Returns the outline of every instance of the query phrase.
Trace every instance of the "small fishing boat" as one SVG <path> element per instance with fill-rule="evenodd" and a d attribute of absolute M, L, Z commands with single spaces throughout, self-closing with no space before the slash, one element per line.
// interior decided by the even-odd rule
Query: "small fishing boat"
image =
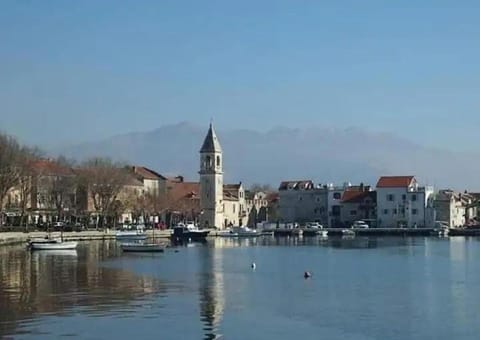
<path fill-rule="evenodd" d="M 165 246 L 161 244 L 155 242 L 155 229 L 153 229 L 152 236 L 152 241 L 147 243 L 142 241 L 138 242 L 122 243 L 120 246 L 123 252 L 164 252 Z"/>
<path fill-rule="evenodd" d="M 234 227 L 230 229 L 227 229 L 218 233 L 217 235 L 221 237 L 255 237 L 260 236 L 263 234 L 262 233 L 244 226 L 240 226 L 238 227 Z"/>
<path fill-rule="evenodd" d="M 354 231 L 350 229 L 343 229 L 342 231 L 342 235 L 345 236 L 355 236 L 355 231 Z"/>
<path fill-rule="evenodd" d="M 134 242 L 130 243 L 122 243 L 120 246 L 123 252 L 164 252 L 165 248 L 165 246 L 161 244 L 155 243 L 139 243 Z"/>
<path fill-rule="evenodd" d="M 125 231 L 119 231 L 115 233 L 116 240 L 123 241 L 121 240 L 127 241 L 144 240 L 148 237 L 147 236 L 145 232 L 141 230 L 134 230 L 132 231 L 129 230 Z"/>
<path fill-rule="evenodd" d="M 323 237 L 323 238 L 328 237 L 328 231 L 326 230 L 319 230 L 318 232 L 318 236 Z"/>
<path fill-rule="evenodd" d="M 31 250 L 67 250 L 76 249 L 78 242 L 66 242 L 61 239 L 47 237 L 43 239 L 34 239 L 29 241 L 27 245 Z"/>

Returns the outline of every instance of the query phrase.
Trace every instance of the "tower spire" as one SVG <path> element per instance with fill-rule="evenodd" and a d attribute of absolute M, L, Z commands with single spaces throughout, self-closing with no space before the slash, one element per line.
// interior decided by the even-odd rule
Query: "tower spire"
<path fill-rule="evenodd" d="M 202 146 L 200 153 L 217 153 L 222 152 L 222 149 L 214 128 L 212 123 L 211 121 L 209 129 Z"/>

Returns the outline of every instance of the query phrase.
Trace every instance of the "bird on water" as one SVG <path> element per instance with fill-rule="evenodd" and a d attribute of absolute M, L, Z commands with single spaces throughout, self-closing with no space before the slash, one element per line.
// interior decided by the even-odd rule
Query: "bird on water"
<path fill-rule="evenodd" d="M 254 262 L 252 262 L 251 267 L 254 271 L 256 268 L 256 263 Z"/>
<path fill-rule="evenodd" d="M 311 277 L 312 276 L 310 272 L 309 271 L 305 271 L 304 274 L 304 278 L 306 279 Z"/>

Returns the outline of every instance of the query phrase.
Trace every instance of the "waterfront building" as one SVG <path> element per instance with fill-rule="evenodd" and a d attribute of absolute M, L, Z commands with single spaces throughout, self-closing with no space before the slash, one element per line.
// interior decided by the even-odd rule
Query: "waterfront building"
<path fill-rule="evenodd" d="M 312 180 L 304 180 L 302 181 L 285 181 L 280 184 L 279 191 L 279 209 L 280 221 L 286 223 L 294 223 L 318 222 L 327 227 L 332 228 L 349 226 L 353 221 L 361 219 L 373 219 L 375 215 L 375 193 L 368 193 L 371 187 L 361 184 L 357 186 L 352 186 L 351 183 L 345 183 L 339 187 L 332 184 L 320 185 L 315 185 Z"/>
<path fill-rule="evenodd" d="M 246 205 L 246 211 L 248 220 L 246 225 L 256 227 L 257 223 L 267 222 L 269 213 L 268 210 L 269 202 L 267 193 L 259 191 L 260 192 L 245 191 Z"/>
<path fill-rule="evenodd" d="M 20 179 L 20 183 L 9 191 L 6 201 L 7 224 L 19 225 L 20 223 L 37 224 L 45 223 L 60 220 L 68 220 L 76 214 L 76 187 L 74 184 L 75 173 L 70 167 L 61 165 L 49 159 L 41 159 L 32 163 L 30 169 L 29 174 Z M 23 217 L 23 221 L 19 220 Z"/>
<path fill-rule="evenodd" d="M 477 214 L 477 209 L 474 203 L 475 199 L 473 196 L 467 193 L 462 193 L 447 189 L 448 190 L 440 190 L 435 196 L 434 205 L 436 213 L 436 220 L 448 225 L 450 227 L 460 227 L 465 225 L 474 223 L 474 219 Z"/>
<path fill-rule="evenodd" d="M 410 228 L 433 227 L 435 222 L 435 213 L 433 205 L 434 195 L 434 191 L 433 187 L 427 186 L 419 186 L 414 176 L 384 176 L 379 179 L 376 190 L 377 194 L 377 227 L 405 227 Z"/>
<path fill-rule="evenodd" d="M 143 166 L 131 166 L 130 169 L 133 174 L 142 182 L 144 189 L 145 193 L 155 194 L 162 193 L 166 191 L 166 184 L 169 180 L 168 178 L 160 174 L 153 170 Z"/>
<path fill-rule="evenodd" d="M 245 191 L 243 186 L 241 182 L 237 184 L 228 184 L 224 185 L 223 190 L 223 216 L 224 220 L 223 225 L 225 227 L 237 226 L 241 226 L 246 225 L 247 221 L 247 210 L 245 196 Z"/>
<path fill-rule="evenodd" d="M 208 228 L 215 227 L 220 228 L 224 227 L 224 219 L 223 210 L 224 206 L 223 197 L 223 158 L 221 146 L 212 124 L 211 123 L 207 135 L 200 150 L 200 206 L 201 212 L 200 223 L 202 227 Z"/>
<path fill-rule="evenodd" d="M 343 193 L 341 205 L 341 222 L 345 227 L 349 227 L 356 221 L 363 220 L 372 227 L 376 224 L 376 192 L 372 191 L 371 187 L 360 184 L 360 186 L 352 186 L 347 188 Z"/>
<path fill-rule="evenodd" d="M 284 223 L 303 223 L 316 221 L 324 224 L 328 219 L 328 208 L 327 195 L 328 191 L 321 187 L 316 187 L 312 180 L 301 180 L 297 181 L 283 181 L 279 187 L 279 209 L 280 221 Z"/>

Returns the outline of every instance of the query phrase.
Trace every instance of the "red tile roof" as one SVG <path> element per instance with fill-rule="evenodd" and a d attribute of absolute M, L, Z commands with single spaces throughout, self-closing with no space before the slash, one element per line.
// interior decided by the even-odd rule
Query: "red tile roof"
<path fill-rule="evenodd" d="M 169 192 L 170 197 L 172 201 L 177 201 L 184 198 L 188 197 L 191 198 L 195 197 L 199 197 L 200 184 L 197 182 L 176 182 L 178 183 L 173 183 Z"/>
<path fill-rule="evenodd" d="M 377 184 L 377 188 L 398 188 L 409 187 L 415 180 L 414 176 L 384 176 L 379 179 L 379 180 Z"/>
<path fill-rule="evenodd" d="M 143 179 L 156 180 L 165 180 L 166 178 L 160 174 L 148 168 L 140 166 L 133 166 L 133 172 L 135 173 Z"/>
<path fill-rule="evenodd" d="M 73 176 L 74 174 L 73 170 L 69 167 L 61 165 L 56 162 L 46 159 L 35 161 L 32 165 L 33 170 L 39 175 L 50 176 Z"/>
<path fill-rule="evenodd" d="M 374 203 L 376 200 L 376 192 L 374 191 L 345 191 L 342 198 L 342 202 L 345 203 L 363 203 L 366 198 L 370 198 Z"/>

